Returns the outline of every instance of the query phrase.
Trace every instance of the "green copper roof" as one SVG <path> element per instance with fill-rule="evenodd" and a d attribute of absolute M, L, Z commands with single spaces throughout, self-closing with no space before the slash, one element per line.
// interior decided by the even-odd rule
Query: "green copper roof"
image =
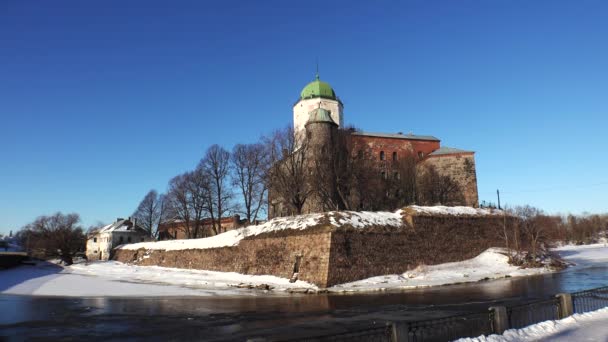
<path fill-rule="evenodd" d="M 324 98 L 328 98 L 336 100 L 337 98 L 335 93 L 331 86 L 327 83 L 320 80 L 317 73 L 316 80 L 307 84 L 301 92 L 300 98 L 303 99 L 320 97 Z"/>
<path fill-rule="evenodd" d="M 308 123 L 315 122 L 326 122 L 330 123 L 335 124 L 331 117 L 330 111 L 327 110 L 322 108 L 317 108 L 310 112 L 309 111 L 309 116 Z"/>

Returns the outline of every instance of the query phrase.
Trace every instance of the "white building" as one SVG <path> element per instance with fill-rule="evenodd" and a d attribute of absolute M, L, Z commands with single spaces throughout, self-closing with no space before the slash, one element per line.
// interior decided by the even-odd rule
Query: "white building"
<path fill-rule="evenodd" d="M 112 256 L 114 248 L 120 245 L 154 240 L 147 231 L 135 224 L 130 218 L 126 219 L 119 218 L 113 223 L 105 226 L 88 236 L 86 247 L 86 255 L 88 260 L 109 260 Z"/>

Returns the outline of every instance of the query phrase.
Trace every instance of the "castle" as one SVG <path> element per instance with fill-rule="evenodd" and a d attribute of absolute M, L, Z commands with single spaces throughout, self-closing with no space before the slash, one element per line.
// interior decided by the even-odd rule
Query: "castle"
<path fill-rule="evenodd" d="M 364 155 L 369 168 L 374 168 L 379 179 L 401 179 L 401 174 L 395 165 L 405 159 L 414 160 L 417 179 L 432 169 L 442 177 L 450 179 L 458 194 L 447 199 L 427 201 L 427 205 L 441 204 L 446 205 L 460 205 L 478 207 L 478 194 L 474 152 L 440 145 L 440 139 L 426 135 L 405 134 L 401 132 L 389 133 L 376 133 L 352 130 L 348 131 L 348 153 Z M 308 160 L 307 165 L 328 163 L 327 151 L 334 151 L 333 147 L 337 144 L 339 132 L 345 130 L 344 124 L 343 103 L 329 84 L 320 80 L 317 73 L 316 79 L 304 87 L 297 102 L 293 105 L 293 130 L 296 154 L 299 146 L 307 145 L 307 152 L 302 156 Z M 294 211 L 290 201 L 282 197 L 270 184 L 268 199 L 269 206 L 268 215 L 269 219 L 274 217 L 341 209 L 361 210 L 366 208 L 334 208 L 323 203 L 318 194 L 311 194 L 298 212 Z M 386 197 L 401 194 L 399 182 L 395 182 L 386 189 Z M 407 204 L 420 204 L 413 200 Z M 368 194 L 362 193 L 358 197 L 364 197 Z M 333 180 L 322 180 L 327 183 Z M 404 204 L 399 202 L 395 207 Z"/>

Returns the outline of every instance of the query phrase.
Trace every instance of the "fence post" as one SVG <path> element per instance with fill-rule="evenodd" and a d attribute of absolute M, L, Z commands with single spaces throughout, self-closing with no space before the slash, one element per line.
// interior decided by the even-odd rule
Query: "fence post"
<path fill-rule="evenodd" d="M 572 299 L 571 294 L 567 293 L 561 293 L 556 295 L 556 296 L 559 300 L 559 318 L 562 319 L 572 315 L 574 313 L 573 308 L 573 303 Z"/>
<path fill-rule="evenodd" d="M 493 332 L 496 334 L 501 334 L 509 328 L 509 323 L 507 311 L 506 307 L 502 306 L 494 306 L 489 308 L 490 311 L 493 311 Z"/>
<path fill-rule="evenodd" d="M 404 322 L 392 322 L 391 325 L 391 341 L 394 342 L 407 342 L 408 340 L 408 323 Z"/>

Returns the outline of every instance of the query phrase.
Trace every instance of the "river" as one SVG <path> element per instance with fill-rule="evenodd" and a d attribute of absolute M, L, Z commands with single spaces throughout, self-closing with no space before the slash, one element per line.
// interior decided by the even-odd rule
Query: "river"
<path fill-rule="evenodd" d="M 395 320 L 418 320 L 475 311 L 486 310 L 489 306 L 503 303 L 507 304 L 548 297 L 561 292 L 571 292 L 608 285 L 608 266 L 599 265 L 585 268 L 571 268 L 559 273 L 496 280 L 477 283 L 417 289 L 404 291 L 348 294 L 296 295 L 273 296 L 219 297 L 118 298 L 114 297 L 79 298 L 18 296 L 0 295 L 0 336 L 1 340 L 18 341 L 27 339 L 46 340 L 80 340 L 85 339 L 122 340 L 130 339 L 151 340 L 166 340 L 243 341 L 256 338 L 284 339 L 342 332 L 357 327 L 379 325 Z"/>

